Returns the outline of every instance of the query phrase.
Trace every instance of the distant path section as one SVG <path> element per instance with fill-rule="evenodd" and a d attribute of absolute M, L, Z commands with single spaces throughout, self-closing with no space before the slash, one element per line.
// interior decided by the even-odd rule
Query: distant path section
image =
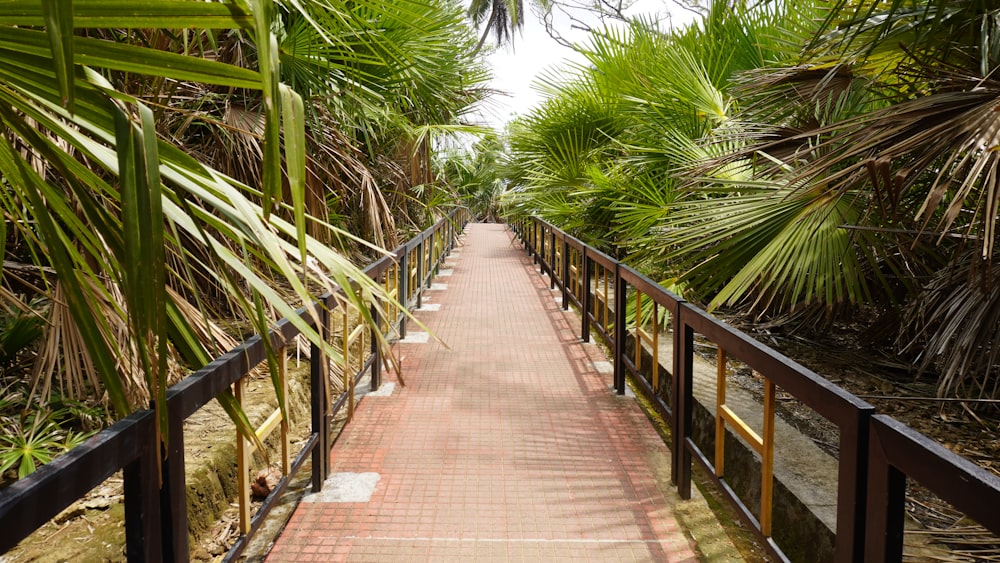
<path fill-rule="evenodd" d="M 562 312 L 558 298 L 502 224 L 471 224 L 415 314 L 444 345 L 410 322 L 407 338 L 393 348 L 401 362 L 405 387 L 390 373 L 386 378 L 392 393 L 366 396 L 332 452 L 332 475 L 322 494 L 305 497 L 266 560 L 273 562 L 326 561 L 408 562 L 413 561 L 654 561 L 696 561 L 694 541 L 679 528 L 674 510 L 681 503 L 669 485 L 670 453 L 633 398 L 614 395 L 609 365 L 595 344 L 581 344 L 576 316 Z"/>

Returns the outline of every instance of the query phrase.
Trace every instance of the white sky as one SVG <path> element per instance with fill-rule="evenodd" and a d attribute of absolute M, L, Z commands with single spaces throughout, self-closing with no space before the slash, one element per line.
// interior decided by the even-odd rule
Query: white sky
<path fill-rule="evenodd" d="M 522 33 L 515 33 L 514 44 L 502 47 L 487 57 L 495 75 L 490 87 L 510 95 L 497 95 L 473 116 L 477 121 L 501 130 L 505 123 L 517 115 L 524 115 L 541 102 L 542 96 L 531 87 L 535 80 L 544 71 L 564 65 L 567 59 L 582 62 L 583 58 L 574 51 L 555 42 L 546 32 L 544 25 L 528 7 L 532 0 L 527 0 L 525 4 L 526 16 Z M 626 13 L 630 15 L 649 14 L 666 21 L 668 17 L 672 26 L 680 26 L 692 21 L 694 14 L 670 0 L 638 0 Z M 569 29 L 569 22 L 557 22 L 564 35 L 572 41 L 583 43 L 587 34 Z M 495 44 L 495 39 L 491 36 L 486 45 Z"/>

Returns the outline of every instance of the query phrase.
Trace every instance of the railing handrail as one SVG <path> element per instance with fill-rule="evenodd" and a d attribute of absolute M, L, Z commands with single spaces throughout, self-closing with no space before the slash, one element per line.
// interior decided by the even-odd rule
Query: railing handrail
<path fill-rule="evenodd" d="M 552 247 L 561 240 L 564 262 L 571 246 L 583 254 L 581 339 L 588 342 L 590 330 L 595 329 L 612 351 L 617 391 L 624 392 L 624 371 L 637 375 L 634 363 L 628 358 L 622 341 L 626 335 L 624 324 L 626 289 L 629 285 L 671 312 L 674 336 L 671 405 L 658 396 L 643 377 L 634 378 L 645 395 L 669 421 L 672 432 L 672 476 L 682 498 L 690 498 L 692 456 L 711 473 L 710 461 L 691 438 L 693 399 L 692 378 L 693 334 L 697 332 L 726 350 L 838 427 L 840 432 L 835 559 L 839 561 L 894 561 L 902 557 L 903 495 L 907 475 L 915 479 L 992 532 L 1000 535 L 1000 478 L 886 415 L 876 415 L 871 404 L 670 292 L 645 275 L 584 243 L 569 245 L 580 241 L 543 219 L 528 217 L 513 222 L 511 226 L 529 253 L 551 279 L 552 287 L 561 286 L 565 296 L 571 282 L 558 277 L 555 258 L 560 251 Z M 606 330 L 591 312 L 591 262 L 615 273 L 615 331 Z M 710 475 L 725 497 L 763 541 L 773 557 L 786 561 L 786 555 L 770 536 L 763 534 L 756 518 L 721 478 Z"/>
<path fill-rule="evenodd" d="M 186 560 L 188 556 L 183 440 L 183 422 L 267 359 L 263 337 L 256 334 L 172 386 L 166 393 L 171 440 L 161 468 L 156 466 L 158 437 L 155 433 L 155 414 L 145 409 L 125 417 L 28 476 L 0 490 L 0 553 L 6 552 L 117 471 L 124 470 L 126 529 L 126 554 L 129 560 Z M 272 506 L 309 455 L 313 455 L 313 489 L 319 491 L 329 469 L 329 423 L 349 391 L 345 389 L 331 410 L 326 411 L 325 384 L 320 348 L 312 344 L 311 403 L 313 429 L 287 475 L 283 476 L 254 518 L 249 534 L 240 537 L 226 559 L 237 558 Z M 444 230 L 449 236 L 434 264 L 434 248 L 429 249 L 427 267 L 417 287 L 396 298 L 398 305 L 409 309 L 441 262 L 472 215 L 460 206 L 410 240 L 363 269 L 374 280 L 386 273 L 395 262 L 403 261 L 414 248 L 424 252 L 423 244 Z M 277 322 L 266 336 L 276 348 L 301 333 L 287 317 Z M 337 297 L 327 292 L 312 305 L 319 308 L 323 324 Z M 374 387 L 377 358 L 370 357 L 352 377 L 356 382 L 372 369 Z M 294 313 L 313 327 L 316 321 L 305 306 Z M 384 309 L 391 310 L 396 304 L 386 304 Z"/>

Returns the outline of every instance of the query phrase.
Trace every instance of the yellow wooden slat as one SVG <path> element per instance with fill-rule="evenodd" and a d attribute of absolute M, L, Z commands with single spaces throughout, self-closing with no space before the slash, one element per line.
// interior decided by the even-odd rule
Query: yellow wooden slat
<path fill-rule="evenodd" d="M 283 417 L 281 421 L 282 470 L 284 476 L 289 476 L 291 471 L 290 425 L 288 419 Z M 286 349 L 282 348 L 279 352 L 279 376 L 284 404 L 280 406 L 286 415 L 289 413 L 288 405 L 289 391 L 287 378 L 288 372 L 288 354 Z"/>
<path fill-rule="evenodd" d="M 723 419 L 753 448 L 760 454 L 763 447 L 763 439 L 744 421 L 733 411 L 726 405 L 722 405 L 720 410 L 722 414 Z"/>
<path fill-rule="evenodd" d="M 715 446 L 715 472 L 717 477 L 724 477 L 725 426 L 725 419 L 723 415 L 723 409 L 726 403 L 726 369 L 727 359 L 725 351 L 719 346 L 717 353 L 716 411 Z"/>
<path fill-rule="evenodd" d="M 644 330 L 642 324 L 642 293 L 638 291 L 636 293 L 636 315 L 635 322 L 636 326 L 635 333 L 635 359 L 636 371 L 641 373 L 642 347 Z"/>
<path fill-rule="evenodd" d="M 250 510 L 250 457 L 251 449 L 245 438 L 237 430 L 236 434 L 237 446 L 237 468 L 239 504 L 239 525 L 241 534 L 249 533 L 251 521 Z M 246 383 L 245 377 L 234 383 L 233 390 L 237 403 L 243 408 L 244 391 Z"/>
<path fill-rule="evenodd" d="M 659 350 L 658 341 L 659 336 L 658 311 L 658 303 L 654 301 L 653 308 L 653 340 L 652 344 L 653 354 L 653 366 L 652 383 L 654 392 L 659 392 L 659 363 L 658 354 Z"/>
<path fill-rule="evenodd" d="M 604 298 L 602 305 L 602 327 L 607 331 L 607 321 L 609 306 L 607 278 L 606 270 L 602 266 L 600 273 L 600 281 L 603 287 L 601 293 Z"/>
<path fill-rule="evenodd" d="M 580 264 L 578 268 L 575 285 L 574 287 L 577 292 L 578 300 L 582 303 L 584 296 L 583 274 L 584 272 L 584 258 L 582 253 L 577 252 L 577 256 Z"/>
<path fill-rule="evenodd" d="M 398 293 L 396 289 L 397 282 L 396 273 L 396 269 L 397 265 L 394 262 L 388 269 L 384 275 L 385 276 L 384 283 L 385 292 L 388 297 L 394 300 Z M 379 328 L 385 332 L 388 332 L 389 326 L 388 313 L 385 318 L 379 320 Z M 388 302 L 387 304 L 387 314 L 388 312 Z"/>
<path fill-rule="evenodd" d="M 280 408 L 274 410 L 269 417 L 265 420 L 263 424 L 256 429 L 255 433 L 258 439 L 262 442 L 267 439 L 274 430 L 279 427 L 282 420 Z M 253 444 L 255 452 L 257 449 L 256 445 Z"/>
<path fill-rule="evenodd" d="M 654 339 L 654 333 L 647 332 L 644 328 L 639 328 L 637 334 L 639 339 L 648 344 L 652 344 Z"/>
<path fill-rule="evenodd" d="M 289 428 L 288 422 L 282 415 L 282 406 L 287 413 L 288 388 L 287 381 L 287 347 L 282 347 L 277 350 L 278 383 L 281 387 L 284 404 L 280 404 L 254 432 L 259 443 L 263 443 L 276 429 L 280 429 L 281 465 L 282 475 L 288 476 L 291 466 Z M 252 453 L 259 450 L 258 444 L 247 441 L 242 435 L 237 432 L 237 451 L 240 528 L 241 532 L 245 534 L 249 532 L 251 522 L 250 511 L 250 466 Z M 244 376 L 234 386 L 234 393 L 239 404 L 244 408 L 244 396 L 247 380 Z"/>
<path fill-rule="evenodd" d="M 341 368 L 343 389 L 348 392 L 348 404 L 347 421 L 350 422 L 353 415 L 353 396 L 350 392 L 351 387 L 350 382 L 353 378 L 351 376 L 349 366 L 351 365 L 350 358 L 350 336 L 348 331 L 349 321 L 349 313 L 346 304 L 342 304 L 343 311 L 341 316 L 342 320 L 342 364 Z"/>
<path fill-rule="evenodd" d="M 352 333 L 357 332 L 360 328 L 360 344 L 358 354 L 358 366 L 356 372 L 352 367 L 348 370 L 352 372 L 349 382 L 349 400 L 351 412 L 353 416 L 356 381 L 354 374 L 361 371 L 366 357 L 365 335 L 367 334 L 367 328 L 364 324 L 363 319 L 359 313 L 358 321 L 358 325 Z"/>
<path fill-rule="evenodd" d="M 347 339 L 347 345 L 353 345 L 357 338 L 364 333 L 365 328 L 364 324 L 359 324 L 353 329 Z"/>
<path fill-rule="evenodd" d="M 361 330 L 358 369 L 359 373 L 363 367 L 369 347 L 367 341 L 368 330 L 360 316 L 358 320 L 359 324 L 355 331 L 356 332 L 359 327 Z M 352 376 L 352 384 L 354 383 L 354 379 Z"/>
<path fill-rule="evenodd" d="M 257 435 L 257 439 L 262 443 L 271 436 L 271 434 L 276 428 L 280 428 L 282 422 L 281 413 L 281 409 L 274 409 L 274 411 L 253 433 Z M 250 444 L 252 451 L 260 451 L 256 444 Z"/>

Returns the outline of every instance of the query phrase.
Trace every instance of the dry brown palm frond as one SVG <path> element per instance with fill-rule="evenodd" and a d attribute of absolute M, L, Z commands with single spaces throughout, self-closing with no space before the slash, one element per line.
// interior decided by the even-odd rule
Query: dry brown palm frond
<path fill-rule="evenodd" d="M 921 372 L 939 367 L 938 396 L 959 396 L 973 398 L 1000 398 L 1000 377 L 998 373 L 1000 358 L 1000 282 L 1000 264 L 991 263 L 980 258 L 974 250 L 970 250 L 955 264 L 939 273 L 911 303 L 904 311 L 904 332 L 900 340 L 902 352 L 918 355 Z"/>
<path fill-rule="evenodd" d="M 210 319 L 206 317 L 200 309 L 192 304 L 177 292 L 168 287 L 167 292 L 180 313 L 187 320 L 187 324 L 195 330 L 198 336 L 198 341 L 214 352 L 212 356 L 217 356 L 235 347 L 239 342 Z"/>
<path fill-rule="evenodd" d="M 338 196 L 337 207 L 342 209 L 350 222 L 358 228 L 355 233 L 384 248 L 393 248 L 398 242 L 392 213 L 379 187 L 381 183 L 375 174 L 378 162 L 369 165 L 363 155 L 342 132 L 326 123 L 320 130 L 310 132 L 317 150 L 310 158 L 311 169 L 321 183 Z M 323 202 L 329 201 L 324 197 Z"/>
<path fill-rule="evenodd" d="M 74 397 L 94 396 L 96 391 L 101 388 L 99 377 L 82 340 L 76 324 L 72 318 L 62 294 L 61 284 L 55 283 L 51 298 L 46 327 L 42 338 L 43 346 L 37 355 L 33 373 L 31 395 L 39 397 L 40 402 L 44 404 L 50 399 L 53 390 L 57 390 L 61 396 Z"/>
<path fill-rule="evenodd" d="M 913 213 L 924 229 L 930 227 L 939 232 L 958 230 L 982 236 L 982 256 L 992 256 L 995 234 L 993 226 L 1000 216 L 997 203 L 1000 198 L 1000 122 L 997 117 L 1000 106 L 1000 80 L 979 80 L 974 76 L 957 72 L 942 74 L 940 69 L 924 68 L 928 72 L 935 70 L 935 93 L 907 101 L 785 138 L 756 144 L 726 159 L 732 161 L 769 153 L 790 143 L 799 143 L 795 159 L 761 164 L 764 174 L 781 174 L 789 185 L 807 186 L 822 182 L 842 194 L 852 189 L 872 189 L 873 185 L 887 185 L 900 194 L 919 189 L 924 201 Z"/>
<path fill-rule="evenodd" d="M 78 327 L 67 307 L 61 286 L 57 281 L 52 292 L 41 349 L 36 358 L 31 381 L 32 394 L 45 403 L 55 390 L 61 396 L 83 399 L 90 398 L 104 402 L 103 384 L 88 354 Z M 147 405 L 150 398 L 138 363 L 137 356 L 124 315 L 124 299 L 120 289 L 114 284 L 108 283 L 94 294 L 104 295 L 105 299 L 92 302 L 96 315 L 106 321 L 103 338 L 123 352 L 115 365 L 130 405 Z M 185 373 L 173 356 L 168 359 L 168 383 L 177 382 Z M 220 331 L 213 331 L 211 336 L 220 340 L 223 350 L 231 349 L 236 341 L 230 338 L 226 341 Z"/>
<path fill-rule="evenodd" d="M 225 174 L 251 186 L 260 186 L 262 181 L 263 141 L 263 113 L 258 100 L 244 99 L 213 91 L 207 88 L 199 87 L 194 91 L 175 95 L 172 101 L 174 108 L 164 114 L 167 118 L 160 122 L 161 132 L 173 139 L 186 150 Z"/>
<path fill-rule="evenodd" d="M 857 77 L 849 65 L 839 64 L 833 66 L 805 64 L 791 67 L 763 68 L 746 71 L 737 76 L 733 94 L 744 105 L 740 112 L 744 116 L 751 116 L 756 121 L 782 127 L 805 128 L 811 125 L 816 128 L 822 124 L 812 114 L 817 108 L 817 104 L 828 103 L 841 99 L 855 89 Z"/>

